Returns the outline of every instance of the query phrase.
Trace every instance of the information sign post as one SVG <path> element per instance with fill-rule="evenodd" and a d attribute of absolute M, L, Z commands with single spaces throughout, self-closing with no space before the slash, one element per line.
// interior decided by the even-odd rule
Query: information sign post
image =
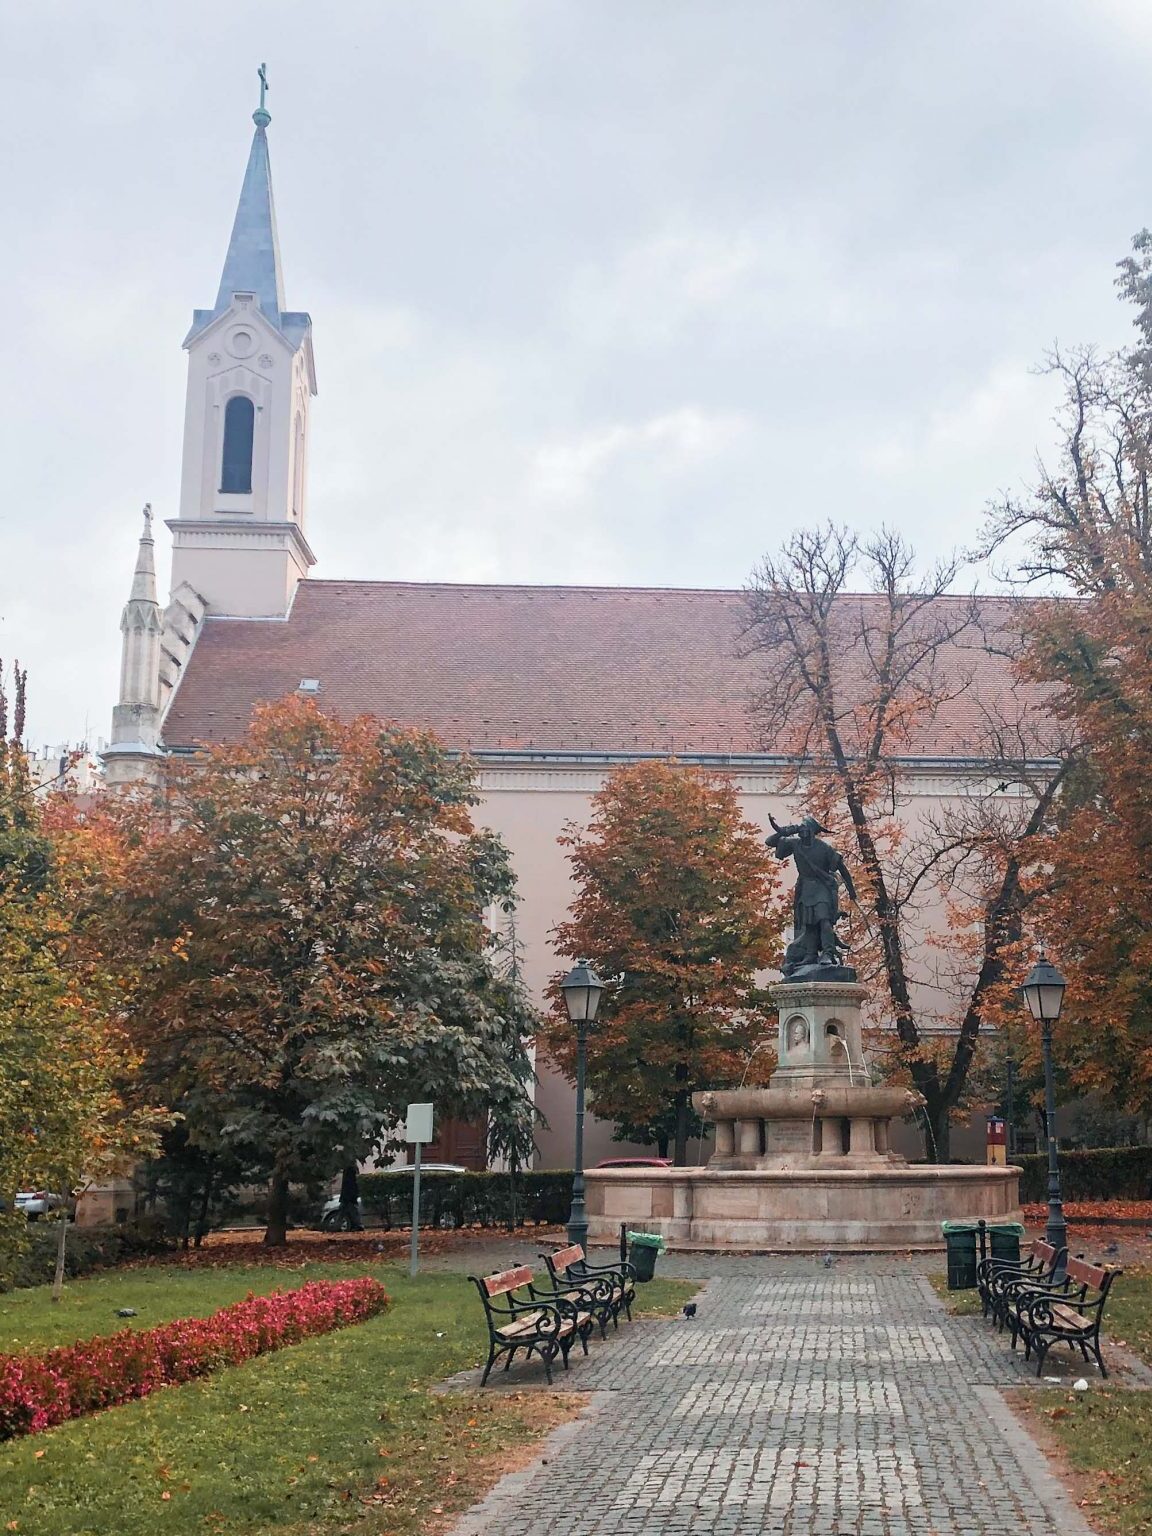
<path fill-rule="evenodd" d="M 406 1141 L 414 1146 L 412 1220 L 411 1237 L 410 1274 L 415 1277 L 419 1268 L 418 1252 L 420 1208 L 421 1147 L 433 1140 L 433 1105 L 429 1103 L 408 1104 L 406 1123 Z"/>

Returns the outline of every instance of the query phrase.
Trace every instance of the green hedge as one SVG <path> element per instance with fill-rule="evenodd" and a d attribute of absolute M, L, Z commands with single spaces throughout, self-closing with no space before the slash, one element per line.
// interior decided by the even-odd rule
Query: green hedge
<path fill-rule="evenodd" d="M 1152 1146 L 1129 1147 L 1060 1151 L 1061 1193 L 1066 1201 L 1116 1200 L 1152 1200 Z M 1047 1198 L 1047 1153 L 1020 1156 L 1013 1159 L 1025 1170 L 1020 1185 L 1021 1201 L 1042 1204 Z"/>
<path fill-rule="evenodd" d="M 470 1172 L 459 1174 L 430 1174 L 421 1178 L 421 1220 L 431 1225 L 521 1226 L 527 1224 L 562 1224 L 568 1219 L 572 1181 L 571 1170 L 520 1173 Z M 362 1206 L 366 1215 L 381 1220 L 386 1227 L 410 1225 L 413 1176 L 409 1173 L 373 1172 L 359 1175 Z"/>
<path fill-rule="evenodd" d="M 97 1227 L 70 1226 L 67 1237 L 65 1266 L 67 1277 L 75 1278 L 137 1258 L 169 1250 L 174 1246 L 157 1219 L 143 1218 L 122 1225 Z M 16 1259 L 9 1285 L 0 1289 L 27 1288 L 50 1283 L 54 1277 L 59 1230 L 56 1221 L 42 1221 L 30 1224 L 23 1250 Z"/>

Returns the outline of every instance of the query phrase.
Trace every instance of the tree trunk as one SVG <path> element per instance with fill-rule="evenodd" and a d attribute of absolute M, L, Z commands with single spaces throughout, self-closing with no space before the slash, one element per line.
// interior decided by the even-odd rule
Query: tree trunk
<path fill-rule="evenodd" d="M 200 1249 L 204 1237 L 207 1231 L 214 1170 L 214 1160 L 209 1158 L 206 1165 L 205 1174 L 200 1205 L 200 1213 L 196 1224 L 194 1244 L 196 1249 Z"/>
<path fill-rule="evenodd" d="M 360 1192 L 357 1167 L 354 1163 L 345 1166 L 342 1173 L 340 1196 L 340 1206 L 343 1213 L 349 1230 L 356 1231 L 363 1231 L 360 1206 Z"/>
<path fill-rule="evenodd" d="M 666 1159 L 668 1155 L 669 1140 L 666 1135 L 657 1136 L 657 1153 L 660 1158 Z"/>
<path fill-rule="evenodd" d="M 930 1099 L 923 1112 L 925 1153 L 929 1162 L 943 1164 L 948 1162 L 950 1154 L 951 1119 L 949 1106 L 939 1100 Z"/>
<path fill-rule="evenodd" d="M 66 1189 L 64 1193 L 65 1203 L 59 1214 L 59 1230 L 55 1270 L 51 1298 L 52 1303 L 57 1303 L 61 1300 L 65 1273 L 67 1233 L 68 1227 L 67 1204 L 70 1192 Z"/>
<path fill-rule="evenodd" d="M 287 1246 L 288 1205 L 289 1189 L 287 1175 L 278 1169 L 272 1175 L 269 1188 L 269 1211 L 267 1227 L 263 1239 L 264 1245 L 274 1247 Z"/>
<path fill-rule="evenodd" d="M 680 1090 L 676 1096 L 676 1118 L 673 1162 L 676 1167 L 684 1167 L 687 1162 L 687 1146 L 690 1118 L 690 1108 L 687 1090 Z"/>

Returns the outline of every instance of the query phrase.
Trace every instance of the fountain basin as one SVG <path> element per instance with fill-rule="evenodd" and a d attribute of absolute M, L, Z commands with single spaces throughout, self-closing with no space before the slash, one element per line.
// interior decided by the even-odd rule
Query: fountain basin
<path fill-rule="evenodd" d="M 676 1248 L 712 1251 L 885 1251 L 941 1248 L 940 1222 L 945 1219 L 1019 1220 L 1018 1191 L 1019 1168 L 1011 1166 L 912 1165 L 888 1161 L 876 1167 L 718 1169 L 715 1165 L 695 1168 L 590 1170 L 587 1176 L 587 1205 L 591 1237 L 615 1242 L 622 1222 L 664 1235 Z"/>

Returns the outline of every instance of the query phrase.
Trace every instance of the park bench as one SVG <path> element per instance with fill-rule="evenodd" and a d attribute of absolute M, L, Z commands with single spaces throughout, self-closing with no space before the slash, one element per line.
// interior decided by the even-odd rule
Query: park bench
<path fill-rule="evenodd" d="M 1110 1266 L 1096 1266 L 1075 1258 L 1068 1261 L 1065 1288 L 1049 1286 L 1022 1289 L 1010 1302 L 1013 1345 L 1018 1335 L 1024 1339 L 1026 1360 L 1036 1355 L 1038 1376 L 1042 1373 L 1045 1359 L 1052 1346 L 1063 1341 L 1074 1351 L 1078 1348 L 1086 1362 L 1094 1357 L 1103 1377 L 1108 1376 L 1100 1350 L 1100 1331 L 1103 1313 L 1111 1287 L 1122 1271 Z"/>
<path fill-rule="evenodd" d="M 1046 1242 L 1038 1241 L 1033 1244 L 1030 1254 L 1018 1262 L 993 1256 L 981 1260 L 977 1267 L 977 1286 L 984 1317 L 991 1316 L 999 1328 L 1003 1329 L 1008 1298 L 1016 1291 L 1027 1286 L 1051 1286 L 1067 1255 L 1067 1248 L 1056 1249 Z"/>
<path fill-rule="evenodd" d="M 509 1368 L 516 1353 L 523 1349 L 528 1358 L 535 1352 L 543 1362 L 548 1383 L 552 1385 L 552 1363 L 559 1353 L 567 1370 L 569 1353 L 574 1342 L 578 1340 L 586 1356 L 588 1338 L 595 1323 L 594 1315 L 574 1299 L 561 1294 L 539 1295 L 533 1286 L 533 1270 L 526 1265 L 480 1278 L 468 1277 L 477 1288 L 484 1306 L 489 1334 L 489 1351 L 481 1382 L 484 1386 L 493 1366 L 502 1355 L 506 1355 L 505 1370 Z M 526 1289 L 527 1299 L 516 1294 Z"/>
<path fill-rule="evenodd" d="M 580 1298 L 581 1304 L 594 1313 L 602 1338 L 606 1337 L 608 1321 L 617 1328 L 621 1311 L 631 1320 L 631 1306 L 635 1298 L 635 1272 L 632 1265 L 626 1261 L 608 1265 L 592 1265 L 587 1261 L 582 1245 L 573 1244 L 562 1249 L 540 1255 L 546 1267 L 554 1294 Z"/>

